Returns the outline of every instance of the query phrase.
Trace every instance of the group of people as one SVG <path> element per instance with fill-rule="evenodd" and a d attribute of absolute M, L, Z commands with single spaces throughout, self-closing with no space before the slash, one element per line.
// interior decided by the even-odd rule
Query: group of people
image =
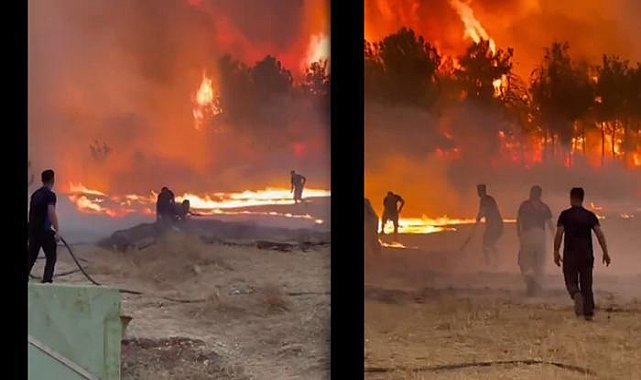
<path fill-rule="evenodd" d="M 28 245 L 27 249 L 28 263 L 28 274 L 30 275 L 41 249 L 44 251 L 46 262 L 42 282 L 49 283 L 53 282 L 54 270 L 57 259 L 57 245 L 60 238 L 60 229 L 56 212 L 56 195 L 53 189 L 55 181 L 55 172 L 48 168 L 41 173 L 42 186 L 33 193 L 30 198 L 28 226 Z M 199 216 L 201 215 L 192 211 L 190 201 L 186 199 L 176 205 L 175 196 L 172 190 L 165 186 L 161 190 L 157 197 L 156 206 L 157 223 L 163 227 L 173 226 L 177 222 L 183 222 L 190 216 Z M 291 189 L 295 203 L 302 202 L 303 189 L 306 183 L 306 178 L 293 170 L 290 172 L 291 178 Z"/>
<path fill-rule="evenodd" d="M 190 201 L 187 199 L 183 200 L 180 204 L 176 204 L 174 193 L 167 187 L 163 187 L 157 197 L 156 208 L 157 223 L 162 226 L 170 226 L 178 222 L 183 222 L 187 219 L 188 215 L 196 216 L 200 216 L 200 214 L 193 212 L 191 209 Z"/>
<path fill-rule="evenodd" d="M 516 224 L 516 230 L 519 240 L 518 263 L 526 285 L 526 292 L 530 297 L 539 294 L 543 286 L 544 272 L 546 260 L 546 228 L 555 235 L 553 260 L 556 265 L 562 267 L 566 289 L 574 302 L 576 314 L 590 321 L 594 312 L 594 299 L 592 289 L 592 274 L 594 262 L 594 256 L 592 244 L 592 231 L 603 251 L 602 261 L 608 267 L 611 261 L 605 238 L 596 215 L 583 207 L 584 193 L 582 188 L 573 188 L 570 192 L 570 208 L 562 211 L 554 228 L 552 211 L 542 200 L 542 187 L 533 185 L 528 199 L 520 204 Z M 487 185 L 481 184 L 476 186 L 480 201 L 479 208 L 472 235 L 483 218 L 486 225 L 482 240 L 482 249 L 487 265 L 495 264 L 497 257 L 497 243 L 503 234 L 504 222 L 495 199 L 487 193 Z M 390 220 L 394 226 L 394 234 L 398 233 L 399 214 L 406 203 L 401 196 L 389 191 L 383 201 L 384 208 L 380 233 L 384 233 L 383 228 Z M 559 252 L 563 241 L 563 255 Z"/>

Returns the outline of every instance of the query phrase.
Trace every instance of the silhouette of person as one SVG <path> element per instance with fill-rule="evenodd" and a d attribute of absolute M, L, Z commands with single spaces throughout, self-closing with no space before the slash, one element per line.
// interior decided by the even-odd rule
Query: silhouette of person
<path fill-rule="evenodd" d="M 175 215 L 175 197 L 173 192 L 167 187 L 163 187 L 158 195 L 157 199 L 156 208 L 157 222 L 162 226 L 167 226 L 171 225 Z"/>
<path fill-rule="evenodd" d="M 545 227 L 548 226 L 550 233 L 554 231 L 552 220 L 552 214 L 550 209 L 542 200 L 542 188 L 539 186 L 533 186 L 530 191 L 529 200 L 523 201 L 518 210 L 516 225 L 517 234 L 520 244 L 518 263 L 523 277 L 526 284 L 526 292 L 529 297 L 537 294 L 541 290 L 546 258 L 546 240 Z"/>
<path fill-rule="evenodd" d="M 392 221 L 394 228 L 394 234 L 398 234 L 398 229 L 399 215 L 403 208 L 405 204 L 404 199 L 400 195 L 396 194 L 389 190 L 386 196 L 383 201 L 384 209 L 382 217 L 381 228 L 381 234 L 384 234 L 384 228 L 388 221 Z"/>
<path fill-rule="evenodd" d="M 302 194 L 304 186 L 306 182 L 306 178 L 302 175 L 297 173 L 292 169 L 290 173 L 291 175 L 291 192 L 293 192 L 293 198 L 295 203 L 302 202 Z"/>
<path fill-rule="evenodd" d="M 496 260 L 497 252 L 496 244 L 502 235 L 503 233 L 503 220 L 499 211 L 498 206 L 494 198 L 487 194 L 486 185 L 480 183 L 477 187 L 477 193 L 480 199 L 479 210 L 476 220 L 475 229 L 484 217 L 486 226 L 483 237 L 483 244 L 482 242 L 484 256 L 487 264 L 490 264 Z"/>

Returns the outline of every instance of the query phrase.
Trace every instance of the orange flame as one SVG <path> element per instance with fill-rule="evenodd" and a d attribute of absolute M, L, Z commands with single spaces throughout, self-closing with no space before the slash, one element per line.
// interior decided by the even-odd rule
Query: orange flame
<path fill-rule="evenodd" d="M 311 35 L 310 39 L 307 53 L 303 64 L 306 69 L 311 63 L 323 61 L 327 60 L 329 56 L 330 46 L 330 41 L 327 35 L 320 33 L 320 34 Z"/>
<path fill-rule="evenodd" d="M 325 221 L 308 214 L 297 214 L 268 211 L 247 210 L 246 208 L 260 206 L 283 205 L 290 205 L 294 204 L 291 193 L 288 189 L 274 188 L 267 188 L 263 190 L 225 193 L 220 192 L 216 193 L 199 195 L 187 193 L 176 197 L 176 203 L 186 200 L 190 201 L 191 208 L 205 215 L 242 215 L 275 216 L 288 218 L 312 220 L 317 224 L 323 224 Z M 81 184 L 69 184 L 67 196 L 79 212 L 92 214 L 105 215 L 112 217 L 120 217 L 134 213 L 146 215 L 154 215 L 153 207 L 158 194 L 152 191 L 149 195 L 127 194 L 123 196 L 110 196 L 100 191 L 88 188 Z M 330 190 L 312 189 L 305 189 L 305 198 L 322 198 L 331 196 Z"/>
<path fill-rule="evenodd" d="M 496 45 L 494 41 L 489 35 L 478 19 L 476 18 L 470 5 L 459 0 L 450 0 L 450 5 L 455 9 L 465 26 L 465 32 L 464 36 L 469 38 L 476 43 L 478 43 L 482 40 L 488 41 L 490 50 L 493 54 L 497 54 Z M 506 84 L 507 78 L 503 77 L 493 81 L 493 85 L 495 92 L 495 96 L 500 96 L 502 89 Z"/>
<path fill-rule="evenodd" d="M 206 72 L 203 72 L 203 78 L 200 86 L 194 98 L 194 103 L 193 114 L 195 121 L 195 126 L 198 131 L 207 119 L 222 113 L 218 97 L 214 91 L 211 79 L 207 77 Z"/>

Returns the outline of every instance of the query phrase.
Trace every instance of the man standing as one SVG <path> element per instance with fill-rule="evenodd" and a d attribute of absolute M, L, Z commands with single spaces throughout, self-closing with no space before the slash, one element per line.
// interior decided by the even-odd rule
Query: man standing
<path fill-rule="evenodd" d="M 477 187 L 477 193 L 480 199 L 479 210 L 474 228 L 476 228 L 480 222 L 482 218 L 485 218 L 486 227 L 483 238 L 483 252 L 487 264 L 491 264 L 493 260 L 496 260 L 497 252 L 496 244 L 503 232 L 503 221 L 496 202 L 494 198 L 487 194 L 486 185 L 480 183 Z"/>
<path fill-rule="evenodd" d="M 164 227 L 172 224 L 174 218 L 175 204 L 174 196 L 173 192 L 166 187 L 163 187 L 158 195 L 156 205 L 157 223 Z"/>
<path fill-rule="evenodd" d="M 554 262 L 558 267 L 563 261 L 563 271 L 566 288 L 575 305 L 575 314 L 579 316 L 583 315 L 586 320 L 592 320 L 594 313 L 594 300 L 592 288 L 592 278 L 594 261 L 591 232 L 594 231 L 603 252 L 602 260 L 608 267 L 611 262 L 606 243 L 605 237 L 600 227 L 598 219 L 594 213 L 583 208 L 584 192 L 583 188 L 572 188 L 570 194 L 571 208 L 564 210 L 559 216 L 554 244 Z M 562 239 L 564 244 L 563 259 L 559 253 L 560 247 Z"/>
<path fill-rule="evenodd" d="M 46 260 L 42 282 L 45 283 L 52 283 L 57 255 L 56 253 L 60 230 L 57 216 L 55 208 L 56 204 L 56 194 L 52 191 L 54 184 L 54 171 L 49 169 L 42 172 L 41 177 L 43 186 L 37 190 L 32 194 L 30 199 L 28 241 L 28 274 L 30 275 L 34 265 L 38 257 L 41 247 L 45 254 Z"/>
<path fill-rule="evenodd" d="M 520 243 L 518 262 L 526 284 L 526 292 L 528 296 L 533 296 L 541 290 L 546 254 L 546 240 L 545 227 L 548 226 L 550 233 L 554 231 L 552 220 L 552 214 L 549 207 L 541 200 L 542 194 L 542 188 L 539 186 L 533 186 L 530 191 L 530 195 L 529 200 L 524 201 L 519 208 L 516 224 L 516 228 Z"/>
<path fill-rule="evenodd" d="M 302 202 L 302 196 L 303 188 L 306 182 L 306 178 L 300 174 L 298 174 L 293 170 L 290 172 L 291 176 L 291 190 L 294 194 L 293 198 L 295 203 Z"/>
<path fill-rule="evenodd" d="M 384 209 L 382 217 L 381 226 L 381 234 L 384 234 L 384 227 L 388 221 L 392 221 L 394 228 L 394 232 L 395 236 L 398 232 L 399 220 L 399 215 L 403 208 L 405 204 L 404 200 L 401 196 L 390 191 L 389 190 L 386 196 L 383 201 Z"/>

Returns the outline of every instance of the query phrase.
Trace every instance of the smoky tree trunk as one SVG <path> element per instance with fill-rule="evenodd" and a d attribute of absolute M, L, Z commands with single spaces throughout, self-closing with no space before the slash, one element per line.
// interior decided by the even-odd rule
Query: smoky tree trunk
<path fill-rule="evenodd" d="M 614 162 L 616 159 L 615 145 L 616 131 L 617 125 L 617 121 L 614 121 L 612 124 L 612 130 L 611 137 L 612 135 L 611 142 L 611 152 L 613 160 Z"/>
<path fill-rule="evenodd" d="M 605 164 L 605 127 L 604 123 L 601 123 L 600 127 L 601 137 L 601 166 L 603 167 Z"/>

